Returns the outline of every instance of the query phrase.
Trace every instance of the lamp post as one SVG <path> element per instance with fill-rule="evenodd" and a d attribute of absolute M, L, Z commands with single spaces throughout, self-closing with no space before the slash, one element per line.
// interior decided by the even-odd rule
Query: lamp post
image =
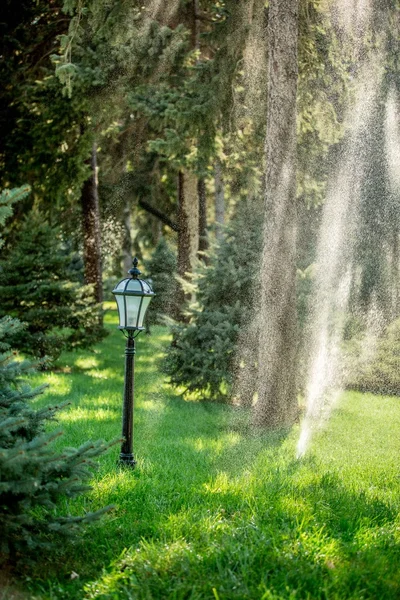
<path fill-rule="evenodd" d="M 128 272 L 131 277 L 124 279 L 117 284 L 113 291 L 117 303 L 119 315 L 119 329 L 123 331 L 127 341 L 125 351 L 125 370 L 123 404 L 122 431 L 123 440 L 120 454 L 119 463 L 134 468 L 136 463 L 133 451 L 133 425 L 134 403 L 134 369 L 135 339 L 144 328 L 143 323 L 144 317 L 151 299 L 155 295 L 151 287 L 146 281 L 139 278 L 141 273 L 137 267 L 139 261 L 134 257 L 133 266 Z"/>

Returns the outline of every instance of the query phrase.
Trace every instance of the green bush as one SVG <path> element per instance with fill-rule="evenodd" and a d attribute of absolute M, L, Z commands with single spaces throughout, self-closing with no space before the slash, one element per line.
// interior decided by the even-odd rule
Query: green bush
<path fill-rule="evenodd" d="M 54 511 L 57 501 L 63 497 L 71 498 L 90 489 L 86 482 L 91 475 L 91 469 L 95 464 L 92 459 L 102 453 L 108 446 L 102 442 L 88 442 L 77 449 L 67 448 L 57 455 L 50 444 L 61 432 L 45 433 L 45 426 L 62 407 L 56 406 L 35 410 L 30 406 L 30 401 L 43 391 L 43 387 L 33 389 L 26 381 L 27 373 L 33 368 L 27 361 L 16 361 L 6 340 L 23 327 L 19 322 L 9 317 L 0 320 L 0 561 L 9 560 L 15 562 L 41 548 L 47 549 L 60 543 L 51 534 L 70 534 L 79 529 L 79 523 L 95 520 L 110 507 L 78 517 L 58 517 Z"/>
<path fill-rule="evenodd" d="M 32 213 L 28 216 L 13 240 L 6 248 L 5 256 L 0 263 L 0 318 L 9 315 L 26 323 L 24 331 L 18 330 L 11 341 L 13 347 L 38 358 L 48 357 L 54 361 L 63 350 L 72 350 L 79 347 L 87 347 L 99 340 L 104 334 L 104 330 L 99 324 L 99 313 L 101 307 L 95 304 L 92 288 L 81 284 L 79 272 L 75 268 L 73 257 L 64 246 L 59 232 L 43 220 L 39 214 Z"/>
<path fill-rule="evenodd" d="M 248 365 L 243 365 L 238 350 L 241 330 L 247 331 L 247 340 L 251 335 L 257 337 L 257 332 L 252 331 L 253 301 L 259 282 L 259 260 L 261 248 L 262 216 L 261 202 L 257 200 L 244 200 L 238 203 L 235 217 L 226 229 L 223 241 L 209 253 L 208 264 L 200 264 L 193 282 L 197 302 L 189 304 L 186 311 L 189 323 L 177 324 L 173 327 L 174 341 L 168 353 L 165 363 L 165 370 L 174 385 L 183 387 L 187 394 L 203 398 L 226 401 L 230 399 L 237 378 L 240 374 L 239 367 L 253 368 L 255 359 L 254 352 L 246 353 Z M 251 397 L 254 390 L 246 389 L 246 396 Z M 257 347 L 253 343 L 252 350 Z"/>
<path fill-rule="evenodd" d="M 0 226 L 3 228 L 7 219 L 12 213 L 12 205 L 16 202 L 26 197 L 30 192 L 30 187 L 26 185 L 19 188 L 7 189 L 0 191 Z M 1 235 L 0 238 L 0 249 L 3 245 L 4 241 Z"/>
<path fill-rule="evenodd" d="M 54 514 L 55 503 L 62 497 L 72 497 L 90 489 L 85 483 L 91 474 L 92 459 L 108 448 L 103 442 L 88 442 L 77 449 L 67 448 L 60 454 L 56 454 L 50 444 L 60 433 L 45 433 L 45 426 L 61 407 L 57 406 L 34 410 L 29 403 L 43 391 L 44 386 L 34 389 L 26 382 L 26 377 L 32 366 L 26 361 L 16 360 L 8 341 L 23 334 L 23 325 L 17 320 L 7 316 L 0 319 L 0 563 L 20 560 L 34 550 L 59 546 L 59 539 L 52 539 L 52 534 L 70 534 L 78 528 L 79 523 L 92 521 L 109 509 L 109 507 L 80 517 L 61 517 Z M 5 220 L 12 213 L 11 204 L 29 194 L 29 186 L 0 192 L 0 225 L 4 226 Z M 0 247 L 4 243 L 0 231 Z"/>

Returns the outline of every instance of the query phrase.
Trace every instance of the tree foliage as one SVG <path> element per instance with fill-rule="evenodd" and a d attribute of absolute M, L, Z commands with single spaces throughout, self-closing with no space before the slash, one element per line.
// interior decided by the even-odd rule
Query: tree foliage
<path fill-rule="evenodd" d="M 0 560 L 7 559 L 16 560 L 41 548 L 57 547 L 60 541 L 51 534 L 70 534 L 79 529 L 78 524 L 96 519 L 109 508 L 77 517 L 56 515 L 55 507 L 60 498 L 71 498 L 91 489 L 87 483 L 96 464 L 94 459 L 106 450 L 107 446 L 104 442 L 88 442 L 77 449 L 68 448 L 56 453 L 51 443 L 62 433 L 58 432 L 45 433 L 45 425 L 54 419 L 56 414 L 63 406 L 57 406 L 35 409 L 31 406 L 31 401 L 43 392 L 44 387 L 32 388 L 27 381 L 27 374 L 33 368 L 27 361 L 16 361 L 7 341 L 13 338 L 23 327 L 18 321 L 9 317 L 0 319 L 0 549 Z"/>
<path fill-rule="evenodd" d="M 103 442 L 88 442 L 77 449 L 67 448 L 57 454 L 50 443 L 59 436 L 60 432 L 46 433 L 45 428 L 63 406 L 57 406 L 35 409 L 32 405 L 32 400 L 42 393 L 46 386 L 32 388 L 28 380 L 28 375 L 33 369 L 29 362 L 16 359 L 15 351 L 11 351 L 9 340 L 14 339 L 25 327 L 16 319 L 6 316 L 0 319 L 0 562 L 26 559 L 27 554 L 40 549 L 57 548 L 60 539 L 52 534 L 70 534 L 78 530 L 80 523 L 89 522 L 101 516 L 109 507 L 83 516 L 75 517 L 57 515 L 56 504 L 60 498 L 71 498 L 90 489 L 87 483 L 91 475 L 91 468 L 97 465 L 93 460 L 109 447 Z M 12 203 L 30 191 L 25 187 L 4 192 L 0 196 L 1 218 L 10 212 Z"/>
<path fill-rule="evenodd" d="M 346 384 L 348 388 L 378 394 L 400 396 L 400 378 L 399 374 L 400 348 L 400 319 L 397 319 L 384 328 L 379 336 L 373 336 L 360 332 L 345 344 L 346 368 Z"/>
<path fill-rule="evenodd" d="M 98 314 L 101 309 L 95 302 L 92 287 L 82 285 L 79 270 L 74 269 L 73 257 L 57 231 L 43 220 L 40 214 L 30 213 L 16 235 L 13 242 L 6 248 L 7 252 L 0 263 L 0 293 L 1 305 L 0 316 L 9 315 L 20 320 L 26 324 L 26 328 L 16 330 L 12 340 L 13 347 L 39 358 L 47 357 L 53 360 L 64 350 L 90 346 L 104 335 L 104 331 L 98 324 Z"/>
<path fill-rule="evenodd" d="M 172 383 L 183 388 L 189 395 L 193 394 L 197 397 L 215 400 L 227 400 L 231 399 L 237 377 L 242 376 L 239 368 L 241 359 L 239 340 L 242 331 L 250 336 L 253 317 L 253 301 L 256 296 L 259 283 L 259 264 L 261 237 L 260 219 L 261 209 L 260 202 L 253 198 L 238 203 L 235 217 L 226 229 L 223 241 L 210 255 L 207 265 L 200 265 L 194 278 L 192 291 L 196 292 L 196 302 L 188 305 L 186 312 L 188 325 L 174 325 L 174 340 L 165 362 L 165 369 Z M 256 360 L 253 353 L 248 359 L 248 368 Z M 247 397 L 240 400 L 246 403 L 253 394 L 247 390 Z M 253 332 L 252 339 L 257 339 L 257 333 Z"/>
<path fill-rule="evenodd" d="M 16 202 L 23 199 L 29 194 L 30 190 L 29 186 L 21 186 L 23 187 L 10 189 L 2 190 L 0 194 L 0 226 L 3 230 L 6 220 L 12 215 L 13 208 L 12 205 Z M 0 237 L 0 249 L 5 241 Z"/>

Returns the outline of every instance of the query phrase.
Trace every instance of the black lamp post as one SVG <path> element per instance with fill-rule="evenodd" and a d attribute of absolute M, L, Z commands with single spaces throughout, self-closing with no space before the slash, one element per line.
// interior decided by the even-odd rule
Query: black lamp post
<path fill-rule="evenodd" d="M 133 452 L 133 424 L 134 402 L 134 370 L 135 338 L 144 329 L 143 322 L 146 311 L 154 293 L 150 285 L 138 277 L 141 273 L 137 267 L 138 260 L 134 257 L 133 266 L 128 272 L 131 276 L 119 282 L 113 290 L 117 303 L 119 315 L 119 329 L 123 330 L 127 340 L 125 351 L 125 376 L 124 385 L 122 430 L 123 442 L 121 448 L 119 463 L 134 468 L 136 463 Z"/>

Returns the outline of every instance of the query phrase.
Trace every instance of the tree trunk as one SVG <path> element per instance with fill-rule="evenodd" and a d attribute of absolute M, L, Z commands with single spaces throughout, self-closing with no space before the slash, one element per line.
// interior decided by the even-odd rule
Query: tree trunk
<path fill-rule="evenodd" d="M 199 17 L 199 0 L 192 0 L 193 14 L 192 40 L 193 39 L 192 43 L 195 49 L 199 51 L 200 49 L 200 41 L 201 23 Z"/>
<path fill-rule="evenodd" d="M 207 228 L 207 215 L 206 192 L 205 179 L 201 177 L 197 181 L 199 221 L 198 223 L 199 231 L 198 235 L 199 239 L 198 250 L 200 253 L 205 251 L 208 249 Z M 199 53 L 196 60 L 197 64 L 199 63 L 200 55 L 200 33 L 199 4 L 199 0 L 191 0 L 193 21 L 191 30 L 192 34 L 192 47 Z M 206 261 L 206 257 L 199 253 L 199 258 L 205 262 Z"/>
<path fill-rule="evenodd" d="M 132 247 L 131 224 L 131 208 L 129 199 L 125 197 L 125 201 L 123 211 L 123 270 L 124 276 L 132 267 Z"/>
<path fill-rule="evenodd" d="M 216 237 L 219 243 L 222 241 L 223 233 L 223 227 L 225 219 L 225 207 L 224 188 L 224 184 L 222 174 L 222 169 L 221 164 L 218 160 L 215 165 L 215 213 L 216 233 Z"/>
<path fill-rule="evenodd" d="M 393 320 L 399 318 L 400 314 L 400 242 L 400 233 L 398 228 L 396 227 L 393 233 L 392 253 L 391 260 L 392 260 L 390 278 L 390 284 L 393 290 L 392 303 L 392 316 L 391 314 Z"/>
<path fill-rule="evenodd" d="M 187 273 L 193 271 L 196 263 L 199 244 L 199 219 L 198 200 L 197 177 L 189 171 L 181 171 L 178 175 L 178 211 L 177 215 L 178 235 L 178 255 L 177 268 L 178 274 L 182 279 L 187 279 Z M 186 296 L 180 286 L 178 306 L 182 307 Z"/>
<path fill-rule="evenodd" d="M 178 237 L 178 250 L 177 267 L 178 277 L 188 280 L 187 273 L 193 272 L 198 255 L 199 247 L 199 192 L 197 176 L 193 172 L 183 169 L 178 173 L 178 211 L 177 215 Z M 190 30 L 190 45 L 193 50 L 200 50 L 200 23 L 198 17 L 198 0 L 190 0 L 185 3 L 180 3 L 179 13 L 181 22 Z M 176 306 L 179 313 L 176 318 L 182 319 L 181 311 L 185 301 L 189 299 L 190 295 L 185 293 L 181 285 L 178 285 Z"/>
<path fill-rule="evenodd" d="M 206 262 L 206 257 L 203 255 L 201 253 L 207 251 L 208 247 L 207 217 L 207 207 L 206 188 L 204 179 L 200 178 L 197 185 L 198 189 L 199 215 L 199 244 L 198 249 L 200 253 L 199 258 L 205 262 Z"/>
<path fill-rule="evenodd" d="M 94 285 L 94 290 L 96 302 L 101 303 L 103 299 L 102 275 L 100 218 L 97 182 L 97 155 L 96 146 L 94 143 L 90 161 L 91 171 L 91 175 L 83 184 L 81 195 L 82 219 L 84 250 L 84 261 L 85 283 Z"/>
<path fill-rule="evenodd" d="M 268 22 L 268 95 L 266 153 L 266 173 L 264 243 L 262 259 L 262 272 L 258 377 L 258 400 L 255 406 L 255 422 L 260 425 L 277 427 L 292 423 L 297 415 L 296 378 L 298 336 L 296 306 L 296 103 L 297 79 L 298 0 L 270 0 Z"/>

